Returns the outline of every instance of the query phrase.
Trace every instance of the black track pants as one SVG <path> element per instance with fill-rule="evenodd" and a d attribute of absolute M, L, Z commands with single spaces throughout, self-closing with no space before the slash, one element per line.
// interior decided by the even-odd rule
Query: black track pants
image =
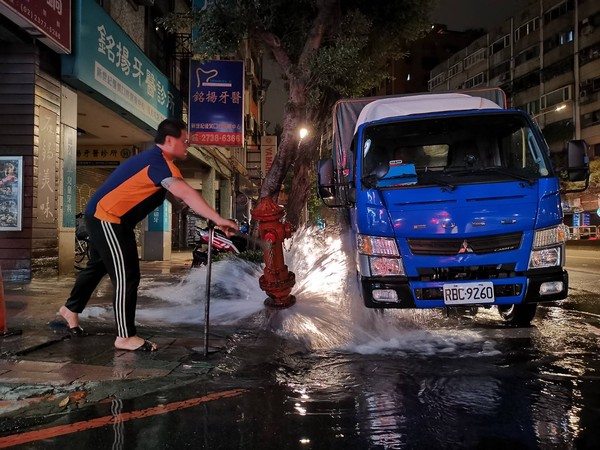
<path fill-rule="evenodd" d="M 90 256 L 87 266 L 78 275 L 70 296 L 65 305 L 72 312 L 81 313 L 84 309 L 97 286 L 103 277 L 108 273 L 114 288 L 113 305 L 118 337 L 130 337 L 136 335 L 135 320 L 135 314 L 137 299 L 137 291 L 140 280 L 140 271 L 136 240 L 133 228 L 119 224 L 114 224 L 86 215 L 86 224 L 90 239 Z"/>

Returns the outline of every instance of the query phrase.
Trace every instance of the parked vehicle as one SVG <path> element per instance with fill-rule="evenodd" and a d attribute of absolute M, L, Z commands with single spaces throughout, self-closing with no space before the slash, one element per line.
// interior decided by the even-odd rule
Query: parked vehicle
<path fill-rule="evenodd" d="M 242 236 L 236 235 L 229 237 L 222 231 L 215 228 L 213 239 L 213 247 L 212 252 L 213 258 L 219 254 L 228 253 L 238 254 L 246 250 L 248 240 Z M 192 253 L 193 258 L 192 263 L 192 267 L 199 267 L 208 263 L 209 227 L 203 228 L 196 226 L 195 230 L 197 236 Z"/>
<path fill-rule="evenodd" d="M 318 190 L 326 205 L 347 210 L 364 304 L 371 308 L 416 308 L 497 306 L 504 321 L 517 326 L 529 325 L 534 316 L 538 302 L 565 299 L 568 288 L 568 274 L 563 268 L 568 228 L 562 223 L 559 172 L 568 180 L 588 183 L 589 171 L 586 142 L 578 140 L 567 143 L 567 167 L 553 169 L 549 149 L 539 129 L 526 112 L 507 108 L 502 90 L 492 89 L 477 92 L 415 94 L 403 96 L 344 100 L 337 103 L 334 110 L 333 157 L 318 162 Z"/>

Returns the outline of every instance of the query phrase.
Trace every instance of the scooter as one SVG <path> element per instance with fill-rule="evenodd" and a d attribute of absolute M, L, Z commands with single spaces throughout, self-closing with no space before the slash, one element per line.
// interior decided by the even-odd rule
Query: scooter
<path fill-rule="evenodd" d="M 229 253 L 238 254 L 246 250 L 248 239 L 242 235 L 235 235 L 228 237 L 225 233 L 218 229 L 214 229 L 213 243 L 212 248 L 212 257 L 224 253 Z M 196 268 L 208 264 L 208 253 L 210 234 L 209 228 L 203 228 L 196 226 L 195 229 L 197 237 L 192 252 L 192 267 Z"/>

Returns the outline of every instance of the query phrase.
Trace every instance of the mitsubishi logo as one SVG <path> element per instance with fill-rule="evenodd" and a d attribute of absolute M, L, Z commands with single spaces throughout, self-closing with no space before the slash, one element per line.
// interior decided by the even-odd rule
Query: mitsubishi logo
<path fill-rule="evenodd" d="M 462 244 L 460 250 L 459 248 L 458 254 L 467 253 L 473 253 L 473 249 L 472 248 L 467 241 L 468 240 L 464 240 Z"/>

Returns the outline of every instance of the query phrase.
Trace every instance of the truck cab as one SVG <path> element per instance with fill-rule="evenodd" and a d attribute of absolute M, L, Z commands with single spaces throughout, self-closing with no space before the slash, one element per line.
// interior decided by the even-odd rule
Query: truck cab
<path fill-rule="evenodd" d="M 506 109 L 497 89 L 483 96 L 464 93 L 424 94 L 337 103 L 334 119 L 337 129 L 334 138 L 334 158 L 319 162 L 318 189 L 326 204 L 347 209 L 364 305 L 371 308 L 416 308 L 496 306 L 504 320 L 513 325 L 528 325 L 534 317 L 538 302 L 565 299 L 568 291 L 568 274 L 563 268 L 568 229 L 562 222 L 559 173 L 552 165 L 548 148 L 538 128 L 525 111 Z M 567 146 L 569 166 L 559 170 L 569 181 L 585 181 L 589 176 L 586 143 L 572 140 Z"/>

